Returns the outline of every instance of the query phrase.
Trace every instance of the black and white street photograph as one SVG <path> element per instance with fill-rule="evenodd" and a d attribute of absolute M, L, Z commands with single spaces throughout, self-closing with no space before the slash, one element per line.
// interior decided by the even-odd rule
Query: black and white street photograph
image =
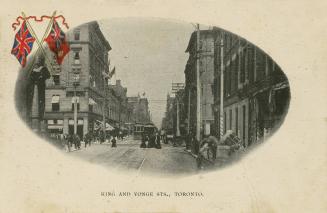
<path fill-rule="evenodd" d="M 16 82 L 15 97 L 16 108 L 21 120 L 46 143 L 50 143 L 55 148 L 60 150 L 66 155 L 111 169 L 157 175 L 190 175 L 225 168 L 250 155 L 252 150 L 264 143 L 270 143 L 269 138 L 282 126 L 287 114 L 291 98 L 291 90 L 288 79 L 277 62 L 263 50 L 243 37 L 220 27 L 155 18 L 115 18 L 88 22 L 66 31 L 61 22 L 53 21 L 43 46 L 26 58 L 19 57 L 13 47 L 13 51 L 22 66 Z M 29 26 L 24 22 L 21 27 L 21 33 L 28 32 Z"/>

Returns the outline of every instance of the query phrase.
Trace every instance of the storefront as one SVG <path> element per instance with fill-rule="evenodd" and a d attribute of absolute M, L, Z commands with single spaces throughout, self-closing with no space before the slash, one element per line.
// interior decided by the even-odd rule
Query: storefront
<path fill-rule="evenodd" d="M 77 135 L 81 138 L 83 138 L 83 130 L 84 120 L 79 118 L 77 120 Z M 74 134 L 74 119 L 69 119 L 68 124 L 68 134 Z"/>
<path fill-rule="evenodd" d="M 56 138 L 59 134 L 63 134 L 63 120 L 60 120 L 55 119 L 51 120 L 47 120 L 47 131 L 50 137 L 52 138 Z"/>

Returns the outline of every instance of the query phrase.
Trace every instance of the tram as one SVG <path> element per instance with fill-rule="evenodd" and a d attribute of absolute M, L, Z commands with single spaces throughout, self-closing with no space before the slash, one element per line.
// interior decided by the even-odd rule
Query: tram
<path fill-rule="evenodd" d="M 133 139 L 137 140 L 141 140 L 143 134 L 148 135 L 152 135 L 157 129 L 152 123 L 142 124 L 138 123 L 134 125 L 134 128 Z"/>

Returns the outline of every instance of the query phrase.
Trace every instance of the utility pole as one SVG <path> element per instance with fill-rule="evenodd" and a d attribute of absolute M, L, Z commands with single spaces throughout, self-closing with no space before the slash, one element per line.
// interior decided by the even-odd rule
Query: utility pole
<path fill-rule="evenodd" d="M 188 135 L 190 132 L 190 98 L 191 92 L 189 87 L 188 89 L 188 121 L 187 125 Z"/>
<path fill-rule="evenodd" d="M 176 136 L 179 137 L 180 135 L 180 126 L 179 111 L 179 101 L 177 96 L 176 99 L 176 106 L 177 104 L 176 109 L 177 110 L 176 117 Z"/>
<path fill-rule="evenodd" d="M 77 98 L 76 93 L 77 79 L 75 79 L 76 81 L 74 83 L 74 134 L 77 134 Z"/>
<path fill-rule="evenodd" d="M 104 72 L 103 74 L 103 81 L 104 89 L 103 108 L 103 129 L 104 141 L 106 141 L 106 120 L 105 116 L 106 104 L 106 82 Z"/>
<path fill-rule="evenodd" d="M 201 137 L 201 93 L 200 74 L 200 47 L 199 49 L 200 43 L 200 33 L 199 24 L 196 24 L 197 32 L 197 36 L 196 55 L 196 61 L 197 59 L 196 67 L 197 93 L 197 119 L 196 134 L 196 138 L 200 143 Z"/>
<path fill-rule="evenodd" d="M 221 33 L 220 50 L 220 87 L 220 137 L 221 139 L 224 134 L 224 108 L 223 110 L 224 104 L 224 51 L 224 35 L 222 31 Z"/>

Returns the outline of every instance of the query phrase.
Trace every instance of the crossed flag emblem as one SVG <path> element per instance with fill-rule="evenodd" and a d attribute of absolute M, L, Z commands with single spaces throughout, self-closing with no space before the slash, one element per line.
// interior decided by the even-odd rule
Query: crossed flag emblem
<path fill-rule="evenodd" d="M 36 54 L 40 51 L 44 56 L 49 67 L 53 71 L 52 64 L 47 55 L 42 45 L 45 41 L 50 49 L 54 54 L 57 62 L 60 65 L 66 55 L 70 50 L 69 44 L 66 40 L 66 36 L 58 24 L 57 19 L 63 19 L 62 23 L 68 30 L 68 26 L 65 19 L 62 15 L 56 17 L 56 11 L 50 16 L 42 16 L 39 20 L 34 16 L 27 17 L 24 13 L 16 19 L 16 23 L 13 23 L 12 26 L 15 31 L 17 24 L 20 28 L 15 35 L 14 43 L 11 52 L 18 60 L 22 67 L 26 67 L 25 66 L 27 62 L 27 56 L 31 53 L 35 40 L 38 45 L 38 48 Z M 45 19 L 50 19 L 49 23 L 43 36 L 41 40 L 39 40 L 32 27 L 28 19 L 33 19 L 37 22 L 41 22 Z M 22 24 L 20 24 L 20 20 L 23 20 Z"/>

